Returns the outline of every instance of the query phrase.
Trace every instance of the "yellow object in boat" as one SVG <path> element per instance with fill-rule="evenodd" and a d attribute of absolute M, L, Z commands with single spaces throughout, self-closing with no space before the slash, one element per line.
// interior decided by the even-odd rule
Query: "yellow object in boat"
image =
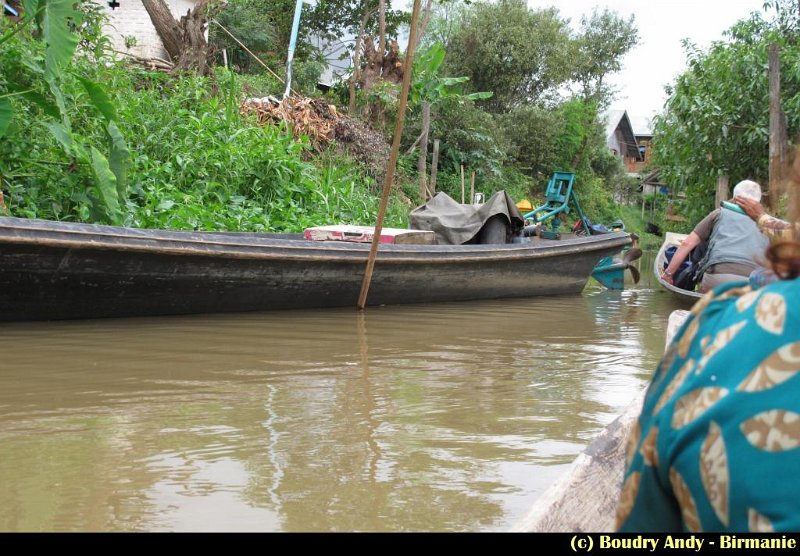
<path fill-rule="evenodd" d="M 523 199 L 516 204 L 517 207 L 521 212 L 526 213 L 532 211 L 534 207 L 533 206 L 529 200 L 525 199 Z"/>

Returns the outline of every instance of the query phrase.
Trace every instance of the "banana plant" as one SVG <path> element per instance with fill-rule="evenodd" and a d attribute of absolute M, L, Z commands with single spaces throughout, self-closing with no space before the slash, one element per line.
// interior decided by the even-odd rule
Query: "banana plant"
<path fill-rule="evenodd" d="M 32 56 L 24 60 L 16 70 L 23 68 L 25 75 L 9 75 L 14 69 L 0 68 L 0 86 L 8 92 L 0 92 L 0 139 L 7 132 L 14 116 L 13 101 L 26 101 L 39 107 L 48 118 L 41 124 L 48 130 L 65 153 L 77 163 L 85 165 L 91 169 L 93 183 L 90 187 L 89 196 L 96 212 L 111 223 L 122 223 L 120 203 L 126 196 L 126 177 L 130 161 L 130 152 L 118 127 L 116 110 L 107 92 L 100 84 L 73 73 L 86 92 L 89 102 L 104 120 L 109 142 L 107 157 L 94 145 L 85 145 L 85 139 L 73 132 L 67 106 L 67 96 L 64 91 L 64 79 L 79 42 L 79 35 L 73 30 L 81 27 L 82 13 L 74 7 L 76 0 L 23 0 L 23 18 L 0 37 L 0 46 L 31 25 L 44 45 L 44 65 L 40 59 Z M 39 92 L 44 84 L 49 95 Z"/>
<path fill-rule="evenodd" d="M 493 94 L 492 92 L 478 92 L 465 94 L 462 90 L 465 83 L 469 81 L 469 77 L 443 77 L 439 75 L 446 53 L 442 44 L 437 42 L 432 45 L 415 59 L 412 71 L 411 87 L 409 93 L 409 105 L 418 106 L 423 102 L 428 102 L 433 105 L 442 100 L 454 98 L 460 100 L 482 100 L 490 98 Z"/>

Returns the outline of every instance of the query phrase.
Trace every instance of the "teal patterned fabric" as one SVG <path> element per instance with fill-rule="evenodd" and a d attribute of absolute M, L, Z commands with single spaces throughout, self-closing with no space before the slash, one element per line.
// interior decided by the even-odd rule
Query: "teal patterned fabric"
<path fill-rule="evenodd" d="M 652 379 L 641 414 L 628 442 L 628 457 L 616 522 L 620 531 L 800 531 L 800 483 L 796 475 L 800 466 L 800 279 L 773 283 L 757 290 L 744 283 L 725 284 L 700 299 L 665 354 Z"/>

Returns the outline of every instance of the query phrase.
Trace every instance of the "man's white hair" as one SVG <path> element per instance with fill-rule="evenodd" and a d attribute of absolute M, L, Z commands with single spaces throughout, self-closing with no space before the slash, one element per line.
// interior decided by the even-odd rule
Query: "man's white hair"
<path fill-rule="evenodd" d="M 743 180 L 736 185 L 733 190 L 733 197 L 745 197 L 753 200 L 757 202 L 760 202 L 762 195 L 761 187 L 758 183 L 750 180 Z"/>

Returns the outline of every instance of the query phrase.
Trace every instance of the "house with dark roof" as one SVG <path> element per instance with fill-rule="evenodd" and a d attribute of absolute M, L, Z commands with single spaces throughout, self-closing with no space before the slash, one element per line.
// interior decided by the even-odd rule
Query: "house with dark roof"
<path fill-rule="evenodd" d="M 605 114 L 606 128 L 606 139 L 607 145 L 610 150 L 625 166 L 628 172 L 635 172 L 634 167 L 635 163 L 643 161 L 643 156 L 640 152 L 638 143 L 629 117 L 626 110 L 612 110 Z"/>

